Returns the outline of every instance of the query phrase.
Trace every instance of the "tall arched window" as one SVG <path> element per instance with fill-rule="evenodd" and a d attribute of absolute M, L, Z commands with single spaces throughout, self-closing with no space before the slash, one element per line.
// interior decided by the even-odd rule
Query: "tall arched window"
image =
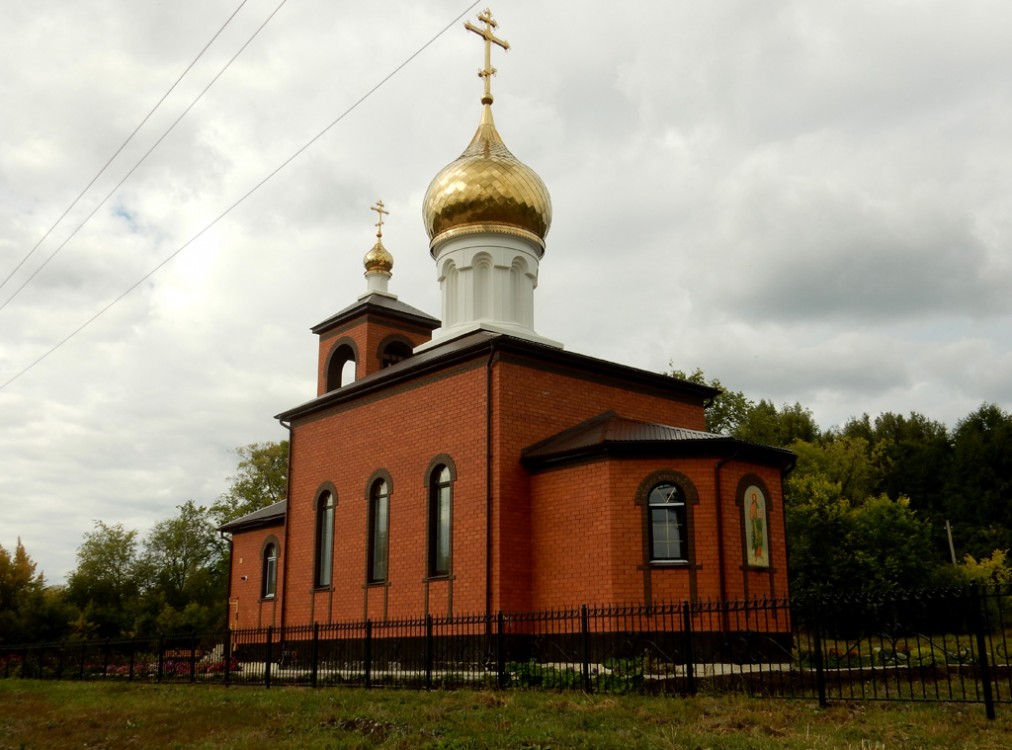
<path fill-rule="evenodd" d="M 358 357 L 356 348 L 353 341 L 346 339 L 332 350 L 327 363 L 327 374 L 326 379 L 328 392 L 349 384 L 355 380 L 355 370 Z"/>
<path fill-rule="evenodd" d="M 384 479 L 378 479 L 371 484 L 369 503 L 369 522 L 368 583 L 377 583 L 386 581 L 388 572 L 389 507 L 389 483 Z"/>
<path fill-rule="evenodd" d="M 325 490 L 318 498 L 316 512 L 315 577 L 315 587 L 329 587 L 332 582 L 332 569 L 334 534 L 335 500 L 333 493 Z"/>
<path fill-rule="evenodd" d="M 688 541 L 686 504 L 685 495 L 679 486 L 670 482 L 661 482 L 651 489 L 648 499 L 649 510 L 650 546 L 650 561 L 655 562 L 688 562 Z"/>
<path fill-rule="evenodd" d="M 439 464 L 431 471 L 429 481 L 428 522 L 428 573 L 430 577 L 446 576 L 450 574 L 451 543 L 452 475 L 449 466 Z"/>
<path fill-rule="evenodd" d="M 266 599 L 275 597 L 276 593 L 277 573 L 278 549 L 277 543 L 270 542 L 264 547 L 262 559 L 261 594 L 261 598 Z"/>

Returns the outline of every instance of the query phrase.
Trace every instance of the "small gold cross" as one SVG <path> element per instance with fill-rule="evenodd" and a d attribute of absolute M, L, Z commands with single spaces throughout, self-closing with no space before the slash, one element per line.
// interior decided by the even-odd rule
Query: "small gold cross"
<path fill-rule="evenodd" d="M 389 215 L 388 211 L 384 209 L 384 204 L 382 200 L 378 200 L 374 206 L 370 210 L 376 211 L 378 215 L 377 230 L 377 237 L 381 239 L 382 235 L 383 215 Z"/>
<path fill-rule="evenodd" d="M 490 79 L 497 71 L 491 64 L 491 47 L 493 43 L 507 51 L 511 48 L 508 42 L 494 36 L 493 31 L 499 25 L 492 17 L 490 9 L 487 9 L 476 18 L 486 26 L 479 28 L 466 21 L 464 25 L 466 29 L 477 34 L 483 38 L 485 43 L 485 65 L 483 70 L 479 71 L 478 76 L 484 79 L 484 95 L 481 100 L 483 104 L 491 104 L 493 100 L 490 88 Z"/>

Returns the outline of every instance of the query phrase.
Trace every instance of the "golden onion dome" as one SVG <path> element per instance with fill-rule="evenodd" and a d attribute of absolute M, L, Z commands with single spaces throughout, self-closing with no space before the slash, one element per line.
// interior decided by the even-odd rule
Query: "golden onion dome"
<path fill-rule="evenodd" d="M 546 186 L 536 172 L 516 158 L 506 147 L 496 129 L 492 118 L 490 101 L 484 101 L 483 114 L 478 128 L 470 144 L 460 157 L 441 170 L 430 183 L 423 202 L 423 218 L 432 248 L 437 241 L 465 234 L 491 231 L 532 238 L 542 248 L 552 220 L 551 199 Z"/>
<path fill-rule="evenodd" d="M 389 274 L 392 270 L 394 262 L 393 257 L 390 253 L 383 245 L 381 239 L 377 239 L 376 243 L 370 251 L 365 255 L 363 260 L 366 273 L 381 272 Z"/>

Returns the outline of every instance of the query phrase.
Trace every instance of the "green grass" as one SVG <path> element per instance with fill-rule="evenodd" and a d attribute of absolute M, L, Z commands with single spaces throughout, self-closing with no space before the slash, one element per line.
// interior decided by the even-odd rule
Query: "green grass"
<path fill-rule="evenodd" d="M 823 711 L 809 701 L 762 700 L 731 696 L 683 698 L 589 696 L 578 693 L 526 692 L 422 692 L 349 689 L 282 689 L 0 680 L 0 750 L 79 748 L 258 748 L 311 750 L 317 748 L 436 748 L 460 750 L 474 748 L 623 748 L 657 748 L 663 750 L 818 750 L 822 749 L 889 750 L 896 748 L 1006 750 L 1012 737 L 1012 706 L 998 706 L 998 721 L 988 722 L 980 705 L 872 704 L 836 704 Z"/>

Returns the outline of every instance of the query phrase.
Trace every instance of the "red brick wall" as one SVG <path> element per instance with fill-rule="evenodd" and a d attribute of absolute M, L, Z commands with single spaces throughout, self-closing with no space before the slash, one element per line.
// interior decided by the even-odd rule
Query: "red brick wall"
<path fill-rule="evenodd" d="M 279 524 L 275 526 L 259 528 L 234 534 L 232 540 L 232 557 L 230 575 L 229 624 L 230 628 L 254 628 L 280 625 L 280 603 L 283 596 L 284 528 Z M 269 537 L 278 545 L 278 569 L 276 595 L 273 599 L 261 599 L 263 565 L 262 552 Z"/>
<path fill-rule="evenodd" d="M 779 470 L 731 461 L 720 468 L 720 528 L 717 514 L 715 471 L 718 457 L 686 459 L 602 460 L 539 473 L 532 480 L 531 530 L 533 609 L 576 605 L 645 602 L 678 602 L 696 599 L 739 599 L 787 595 L 785 529 Z M 691 506 L 691 565 L 684 566 L 645 565 L 644 508 L 636 502 L 642 481 L 655 472 L 671 470 L 687 476 L 698 494 L 698 502 Z M 771 569 L 748 568 L 745 563 L 742 507 L 736 497 L 738 480 L 746 474 L 756 474 L 769 489 L 768 505 Z M 719 543 L 718 527 L 723 536 L 723 547 Z"/>
<path fill-rule="evenodd" d="M 658 390 L 634 390 L 578 372 L 536 366 L 506 354 L 492 369 L 492 485 L 493 499 L 492 611 L 643 601 L 647 589 L 655 602 L 720 597 L 722 565 L 727 596 L 787 594 L 779 470 L 729 463 L 720 470 L 724 558 L 718 554 L 714 470 L 716 457 L 676 460 L 599 461 L 530 476 L 520 461 L 522 449 L 608 410 L 635 419 L 704 430 L 703 406 L 696 395 L 683 397 Z M 471 361 L 361 399 L 293 422 L 288 524 L 286 624 L 418 616 L 423 613 L 475 613 L 485 611 L 486 541 L 486 351 Z M 692 508 L 694 567 L 644 567 L 642 507 L 635 500 L 642 479 L 660 469 L 675 469 L 691 478 L 701 501 Z M 458 475 L 453 487 L 452 574 L 450 580 L 426 581 L 427 468 L 440 453 L 451 457 Z M 772 572 L 744 570 L 741 509 L 734 497 L 739 479 L 748 470 L 763 478 L 769 492 Z M 368 520 L 367 481 L 380 468 L 391 476 L 388 582 L 381 586 L 366 586 Z M 325 482 L 338 490 L 332 586 L 322 592 L 313 590 L 316 498 Z M 359 343 L 360 354 L 394 329 L 378 329 Z M 355 330 L 330 333 L 336 339 Z"/>
<path fill-rule="evenodd" d="M 534 513 L 533 504 L 557 502 L 557 495 L 532 491 L 528 474 L 520 462 L 521 449 L 609 410 L 624 417 L 700 430 L 706 429 L 702 404 L 658 391 L 631 390 L 614 383 L 602 383 L 576 372 L 556 372 L 506 360 L 495 366 L 496 457 L 495 495 L 503 500 L 496 504 L 494 566 L 496 587 L 493 608 L 528 610 L 535 600 L 530 573 L 534 565 L 529 541 L 533 534 L 526 520 Z M 537 601 L 546 601 L 545 596 L 538 596 Z"/>
<path fill-rule="evenodd" d="M 285 618 L 288 624 L 348 619 L 417 616 L 425 611 L 427 555 L 426 534 L 428 492 L 426 471 L 436 455 L 447 454 L 454 463 L 458 477 L 453 486 L 452 591 L 454 612 L 483 611 L 485 570 L 485 444 L 482 438 L 485 420 L 485 370 L 479 362 L 422 380 L 414 387 L 397 387 L 384 394 L 292 424 L 293 463 L 290 471 L 288 593 Z M 388 586 L 366 586 L 368 504 L 366 496 L 369 477 L 380 468 L 389 473 L 393 485 L 390 497 Z M 325 481 L 335 485 L 337 498 L 332 591 L 313 595 L 316 493 Z M 443 581 L 428 584 L 430 612 L 443 613 L 449 608 L 450 585 Z"/>

